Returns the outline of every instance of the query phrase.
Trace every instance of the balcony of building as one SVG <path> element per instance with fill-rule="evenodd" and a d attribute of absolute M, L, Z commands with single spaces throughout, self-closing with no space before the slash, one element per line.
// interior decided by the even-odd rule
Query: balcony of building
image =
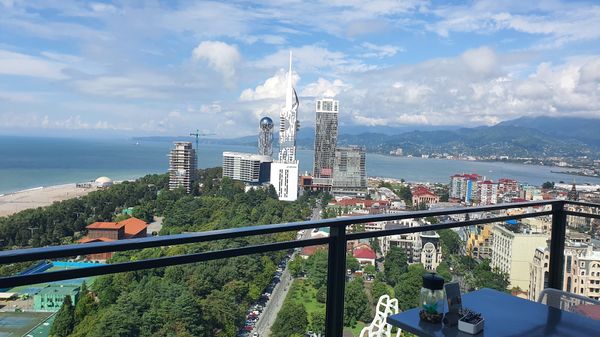
<path fill-rule="evenodd" d="M 349 275 L 347 265 L 348 244 L 359 240 L 424 233 L 449 229 L 469 228 L 508 221 L 541 218 L 549 218 L 551 222 L 547 243 L 536 256 L 541 267 L 547 269 L 534 292 L 539 293 L 543 288 L 566 289 L 565 270 L 573 270 L 571 265 L 565 266 L 565 244 L 567 229 L 567 217 L 582 217 L 600 219 L 597 213 L 572 210 L 573 206 L 583 206 L 589 209 L 597 209 L 600 205 L 583 202 L 553 200 L 493 205 L 489 206 L 406 212 L 397 214 L 382 214 L 289 223 L 249 226 L 219 230 L 81 244 L 9 250 L 0 252 L 0 265 L 7 265 L 35 261 L 67 261 L 85 256 L 117 252 L 145 252 L 145 259 L 116 259 L 107 264 L 98 264 L 83 268 L 66 269 L 42 272 L 34 270 L 29 273 L 0 277 L 0 289 L 7 293 L 16 288 L 23 289 L 38 284 L 50 284 L 54 282 L 116 274 L 125 276 L 111 281 L 119 283 L 120 291 L 127 292 L 128 280 L 145 277 L 142 271 L 154 271 L 163 278 L 183 277 L 186 266 L 220 260 L 245 257 L 258 260 L 266 254 L 278 253 L 283 262 L 278 271 L 270 271 L 280 280 L 277 287 L 290 288 L 288 271 L 290 263 L 286 255 L 294 258 L 305 247 L 321 247 L 326 251 L 327 263 L 321 267 L 326 293 L 325 303 L 324 336 L 343 336 L 345 324 L 345 296 L 348 290 Z M 253 335 L 244 332 L 245 323 L 232 313 L 249 310 L 256 304 L 244 302 L 245 307 L 218 307 L 228 309 L 223 312 L 197 312 L 188 314 L 203 315 L 204 319 L 234 319 L 236 331 L 218 331 L 219 336 L 236 335 Z M 420 219 L 454 215 L 463 216 L 461 220 L 415 226 L 393 226 L 388 229 L 372 228 L 368 231 L 358 230 L 361 224 L 384 222 L 401 222 L 408 219 Z M 144 310 L 148 308 L 135 308 L 135 296 L 152 297 L 155 291 L 171 291 L 189 293 L 184 289 L 161 289 L 157 284 L 148 284 L 146 292 L 131 294 L 129 310 Z M 245 289 L 234 283 L 219 284 L 221 292 L 231 291 L 231 296 L 241 296 L 239 292 L 258 292 L 259 298 L 264 289 Z M 294 240 L 278 240 L 278 233 L 310 233 L 319 229 L 328 229 L 328 235 L 300 235 Z M 196 275 L 198 279 L 194 291 L 198 292 L 216 282 L 215 275 Z M 585 285 L 574 287 L 594 291 L 598 288 L 600 274 L 595 273 L 587 276 Z M 174 296 L 177 300 L 170 307 L 160 309 L 176 311 L 178 306 L 190 299 Z M 253 271 L 244 270 L 243 261 L 237 269 L 219 270 L 223 273 L 248 273 Z M 207 250 L 204 244 L 219 242 L 221 249 Z M 270 238 L 272 242 L 253 244 L 251 238 Z M 435 260 L 435 253 L 430 250 L 426 255 L 426 261 Z M 210 335 L 216 332 L 196 331 L 201 335 Z M 194 247 L 182 254 L 180 247 Z M 569 289 L 575 281 L 569 276 Z M 160 326 L 169 322 L 155 322 Z M 151 313 L 145 313 L 151 321 Z M 140 326 L 143 322 L 131 322 Z M 372 281 L 367 274 L 365 280 Z M 369 258 L 363 254 L 359 258 Z M 172 267 L 168 272 L 164 267 Z M 115 319 L 121 317 L 115 313 Z"/>

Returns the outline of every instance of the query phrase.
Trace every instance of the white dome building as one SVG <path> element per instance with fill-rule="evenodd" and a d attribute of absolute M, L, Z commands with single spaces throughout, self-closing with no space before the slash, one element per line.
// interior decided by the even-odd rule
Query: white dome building
<path fill-rule="evenodd" d="M 96 179 L 95 182 L 96 187 L 101 188 L 107 188 L 112 186 L 113 184 L 113 180 L 107 177 L 103 176 Z"/>

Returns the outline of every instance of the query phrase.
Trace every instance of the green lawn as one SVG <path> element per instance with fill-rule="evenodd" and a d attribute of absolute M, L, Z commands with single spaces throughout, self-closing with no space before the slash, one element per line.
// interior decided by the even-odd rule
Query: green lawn
<path fill-rule="evenodd" d="M 303 304 L 308 314 L 309 320 L 312 312 L 321 310 L 325 310 L 326 305 L 323 303 L 319 303 L 316 299 L 316 295 L 317 291 L 310 283 L 305 280 L 301 279 L 295 279 L 289 292 L 286 301 L 291 300 L 297 303 Z"/>
<path fill-rule="evenodd" d="M 307 280 L 301 279 L 294 279 L 293 283 L 285 301 L 293 301 L 304 305 L 308 315 L 309 323 L 310 324 L 311 313 L 319 310 L 324 311 L 326 306 L 324 303 L 319 303 L 316 299 L 317 290 Z M 366 324 L 358 321 L 356 326 L 352 328 L 348 327 L 343 328 L 346 331 L 351 331 L 354 336 L 359 336 L 362 329 Z"/>

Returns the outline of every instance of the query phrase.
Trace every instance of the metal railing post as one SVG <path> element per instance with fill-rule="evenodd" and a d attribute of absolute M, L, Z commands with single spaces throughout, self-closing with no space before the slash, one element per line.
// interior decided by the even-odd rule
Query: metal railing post
<path fill-rule="evenodd" d="M 549 266 L 549 274 L 548 287 L 562 290 L 564 261 L 564 248 L 567 223 L 567 216 L 564 208 L 566 202 L 562 201 L 552 203 L 552 223 L 550 247 Z"/>
<path fill-rule="evenodd" d="M 332 226 L 330 229 L 330 241 L 328 253 L 327 295 L 326 308 L 326 337 L 341 337 L 343 332 L 344 310 L 345 279 L 346 269 L 346 239 L 345 226 Z"/>

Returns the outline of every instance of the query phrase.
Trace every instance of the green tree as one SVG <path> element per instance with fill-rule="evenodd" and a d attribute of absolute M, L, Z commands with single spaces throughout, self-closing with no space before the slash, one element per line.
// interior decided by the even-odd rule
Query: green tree
<path fill-rule="evenodd" d="M 327 280 L 327 276 L 328 256 L 327 251 L 319 249 L 307 261 L 308 267 L 307 265 L 308 275 L 309 279 L 314 286 L 317 289 L 326 284 Z"/>
<path fill-rule="evenodd" d="M 469 288 L 474 289 L 479 289 L 484 287 L 506 292 L 509 282 L 508 274 L 502 272 L 496 268 L 491 268 L 490 261 L 486 259 L 477 265 L 473 271 L 472 278 L 468 283 Z"/>
<path fill-rule="evenodd" d="M 145 204 L 133 207 L 132 216 L 142 220 L 148 223 L 149 223 L 153 221 L 153 208 L 149 203 L 145 203 Z"/>
<path fill-rule="evenodd" d="M 543 189 L 554 189 L 555 183 L 553 182 L 547 181 L 543 183 L 542 186 Z"/>
<path fill-rule="evenodd" d="M 288 337 L 294 334 L 298 334 L 302 336 L 306 333 L 308 324 L 307 312 L 301 303 L 290 301 L 286 301 L 279 312 L 271 330 L 272 334 L 271 335 L 275 337 Z"/>
<path fill-rule="evenodd" d="M 50 336 L 57 337 L 66 337 L 72 332 L 75 325 L 74 309 L 72 303 L 71 298 L 68 294 L 64 299 L 63 303 L 56 315 L 56 317 L 50 330 Z"/>
<path fill-rule="evenodd" d="M 450 229 L 444 229 L 437 231 L 437 232 L 440 237 L 440 241 L 442 246 L 442 252 L 443 256 L 446 256 L 459 254 L 464 244 L 459 235 L 454 231 Z"/>
<path fill-rule="evenodd" d="M 376 304 L 379 298 L 384 295 L 386 294 L 391 296 L 392 298 L 394 294 L 393 289 L 394 288 L 389 287 L 386 283 L 376 280 L 373 283 L 372 287 L 372 291 L 371 291 L 374 304 Z"/>
<path fill-rule="evenodd" d="M 296 255 L 293 260 L 290 261 L 288 265 L 289 270 L 293 277 L 298 277 L 304 274 L 305 272 L 305 260 L 301 257 L 298 255 Z"/>
<path fill-rule="evenodd" d="M 74 308 L 74 316 L 75 324 L 80 324 L 87 315 L 96 311 L 97 309 L 97 305 L 95 300 L 93 296 L 87 289 L 85 282 L 84 282 L 81 287 L 79 295 L 79 299 Z"/>
<path fill-rule="evenodd" d="M 407 206 L 412 206 L 412 193 L 410 187 L 407 185 L 403 185 L 398 187 L 395 191 L 399 198 L 404 201 Z"/>
<path fill-rule="evenodd" d="M 373 248 L 376 253 L 382 254 L 381 248 L 380 247 L 379 240 L 376 238 L 374 238 L 370 240 L 370 244 Z"/>
<path fill-rule="evenodd" d="M 355 279 L 347 283 L 345 291 L 344 318 L 344 324 L 347 326 L 355 326 L 357 321 L 369 321 L 371 318 L 371 310 L 369 304 L 368 298 L 364 290 L 363 280 L 360 278 L 355 278 Z"/>
<path fill-rule="evenodd" d="M 385 279 L 389 285 L 395 286 L 403 273 L 405 273 L 407 269 L 407 258 L 404 250 L 398 247 L 391 247 L 388 253 L 385 257 L 384 264 L 384 271 Z"/>
<path fill-rule="evenodd" d="M 452 275 L 450 271 L 448 263 L 444 261 L 442 261 L 438 266 L 436 269 L 436 273 L 443 277 L 446 282 L 451 282 L 452 280 Z"/>
<path fill-rule="evenodd" d="M 353 272 L 357 271 L 360 267 L 360 264 L 357 259 L 350 255 L 347 255 L 346 258 L 346 269 L 348 269 L 352 271 Z"/>
<path fill-rule="evenodd" d="M 426 271 L 421 264 L 413 264 L 408 267 L 407 272 L 401 275 L 394 289 L 394 291 L 399 303 L 399 308 L 404 311 L 417 306 L 420 289 L 422 285 L 422 278 Z"/>
<path fill-rule="evenodd" d="M 327 297 L 327 287 L 324 285 L 319 288 L 318 289 L 316 295 L 316 300 L 320 303 L 326 303 Z"/>
<path fill-rule="evenodd" d="M 309 329 L 314 332 L 314 333 L 323 335 L 325 333 L 326 317 L 325 310 L 317 310 L 310 313 L 310 320 Z"/>
<path fill-rule="evenodd" d="M 365 274 L 370 275 L 375 275 L 377 271 L 375 266 L 371 264 L 367 264 L 364 268 L 363 270 Z"/>

